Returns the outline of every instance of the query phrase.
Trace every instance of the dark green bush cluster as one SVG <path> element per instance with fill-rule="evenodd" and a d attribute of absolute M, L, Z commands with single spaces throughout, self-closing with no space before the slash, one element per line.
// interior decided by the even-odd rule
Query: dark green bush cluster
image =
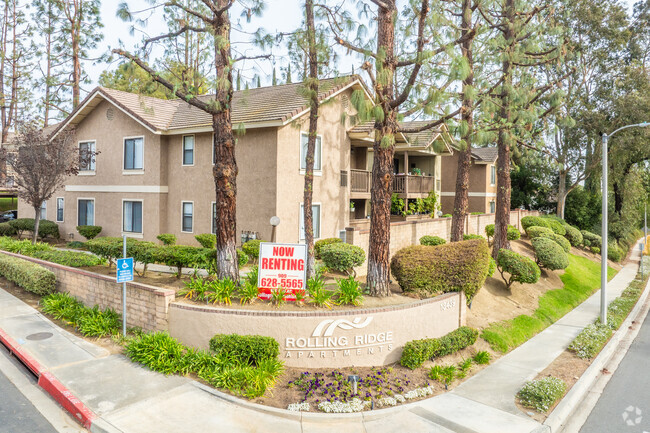
<path fill-rule="evenodd" d="M 437 236 L 433 236 L 425 235 L 420 238 L 419 241 L 421 245 L 434 246 L 446 244 L 446 240 L 442 238 Z"/>
<path fill-rule="evenodd" d="M 66 248 L 77 249 L 86 249 L 85 244 L 84 242 L 78 241 L 72 241 L 66 243 Z"/>
<path fill-rule="evenodd" d="M 533 239 L 542 235 L 543 234 L 548 234 L 546 235 L 554 234 L 554 233 L 551 229 L 547 227 L 537 226 L 529 226 L 526 230 L 527 236 L 531 239 Z"/>
<path fill-rule="evenodd" d="M 195 236 L 195 238 L 203 248 L 211 249 L 215 248 L 216 244 L 216 236 L 215 234 L 203 233 L 205 234 L 200 234 Z"/>
<path fill-rule="evenodd" d="M 271 337 L 256 335 L 217 334 L 210 339 L 210 349 L 218 355 L 222 354 L 226 355 L 231 359 L 237 362 L 256 366 L 266 360 L 273 360 L 277 358 L 279 354 L 279 345 L 277 341 Z"/>
<path fill-rule="evenodd" d="M 160 240 L 163 244 L 164 245 L 175 245 L 177 240 L 176 236 L 173 234 L 168 233 L 158 234 L 157 239 Z"/>
<path fill-rule="evenodd" d="M 551 228 L 548 222 L 549 220 L 541 217 L 533 216 L 526 216 L 521 219 L 521 224 L 524 230 L 527 231 L 529 227 L 534 226 L 542 227 Z"/>
<path fill-rule="evenodd" d="M 583 243 L 585 247 L 596 247 L 600 250 L 602 242 L 602 237 L 598 235 L 588 231 L 582 229 L 581 233 L 583 237 Z"/>
<path fill-rule="evenodd" d="M 469 302 L 484 283 L 489 271 L 489 250 L 487 242 L 483 240 L 473 240 L 451 243 L 432 248 L 425 246 L 413 246 L 402 249 L 395 254 L 391 262 L 391 272 L 404 292 L 418 292 L 427 296 L 435 295 L 446 292 L 463 291 Z"/>
<path fill-rule="evenodd" d="M 520 239 L 521 235 L 520 231 L 516 227 L 512 225 L 507 225 L 507 240 L 516 240 Z M 485 227 L 485 230 L 488 240 L 494 236 L 495 230 L 495 224 L 490 224 Z"/>
<path fill-rule="evenodd" d="M 575 247 L 581 246 L 583 243 L 583 236 L 579 229 L 575 227 L 568 224 L 564 225 L 566 232 L 565 237 L 569 240 L 570 244 Z"/>
<path fill-rule="evenodd" d="M 351 273 L 354 267 L 360 266 L 364 263 L 366 258 L 364 250 L 360 247 L 345 243 L 334 243 L 321 247 L 320 251 L 320 255 L 324 263 L 328 268 L 336 270 L 340 272 Z"/>
<path fill-rule="evenodd" d="M 314 255 L 316 259 L 321 259 L 321 257 L 320 252 L 322 247 L 329 245 L 338 243 L 342 243 L 342 240 L 339 238 L 326 238 L 316 241 L 314 244 Z"/>
<path fill-rule="evenodd" d="M 624 256 L 624 254 L 623 250 L 618 247 L 617 245 L 612 243 L 608 245 L 607 258 L 612 261 L 616 262 L 620 262 Z"/>
<path fill-rule="evenodd" d="M 0 223 L 0 236 L 12 236 L 17 234 L 16 230 L 7 222 L 3 222 L 5 223 Z"/>
<path fill-rule="evenodd" d="M 255 261 L 259 258 L 259 254 L 260 244 L 265 241 L 261 240 L 250 240 L 242 245 L 242 249 L 244 253 Z"/>
<path fill-rule="evenodd" d="M 42 311 L 58 320 L 62 320 L 73 326 L 85 336 L 94 337 L 103 337 L 115 334 L 119 332 L 121 327 L 121 316 L 113 310 L 109 308 L 102 310 L 96 305 L 91 308 L 85 306 L 73 297 L 66 293 L 53 293 L 41 299 Z"/>
<path fill-rule="evenodd" d="M 283 364 L 275 358 L 269 358 L 267 352 L 264 356 L 252 355 L 257 356 L 258 364 L 248 364 L 242 360 L 246 357 L 230 349 L 241 347 L 246 345 L 232 345 L 228 347 L 221 346 L 218 354 L 187 348 L 164 331 L 151 334 L 143 334 L 129 341 L 126 346 L 126 354 L 132 361 L 140 363 L 155 371 L 167 374 L 194 374 L 217 388 L 225 388 L 236 394 L 251 398 L 259 397 L 265 394 L 268 389 L 272 387 L 283 370 Z M 246 338 L 242 336 L 235 337 Z"/>
<path fill-rule="evenodd" d="M 95 238 L 102 231 L 102 227 L 101 226 L 89 225 L 79 225 L 81 226 L 76 226 L 76 230 L 77 230 L 79 234 L 88 240 Z"/>
<path fill-rule="evenodd" d="M 558 220 L 550 218 L 545 218 L 547 224 L 550 229 L 556 234 L 563 236 L 566 234 L 566 230 L 563 224 Z"/>
<path fill-rule="evenodd" d="M 559 244 L 549 238 L 540 237 L 532 239 L 532 243 L 536 256 L 537 262 L 539 266 L 547 269 L 554 270 L 565 269 L 569 264 L 568 256 Z"/>
<path fill-rule="evenodd" d="M 478 331 L 472 328 L 463 326 L 440 338 L 423 339 L 410 341 L 405 346 L 400 360 L 400 364 L 405 367 L 412 369 L 416 369 L 426 361 L 435 358 L 451 354 L 474 344 L 478 336 Z"/>
<path fill-rule="evenodd" d="M 464 234 L 463 236 L 463 240 L 470 240 L 481 239 L 485 240 L 485 237 L 482 236 L 477 234 Z"/>
<path fill-rule="evenodd" d="M 4 254 L 0 254 L 0 275 L 13 282 L 26 290 L 39 295 L 43 295 L 54 292 L 56 287 L 55 277 L 54 273 L 39 265 L 20 258 L 12 257 Z"/>
<path fill-rule="evenodd" d="M 513 282 L 518 282 L 524 284 L 534 284 L 539 280 L 541 273 L 540 269 L 534 261 L 522 255 L 510 250 L 504 249 L 500 249 L 497 258 L 497 266 L 506 285 L 509 289 Z M 511 274 L 509 278 L 506 278 L 505 273 Z"/>
<path fill-rule="evenodd" d="M 20 239 L 25 232 L 34 232 L 35 220 L 32 218 L 17 218 L 19 219 L 12 220 L 7 223 L 14 229 Z M 38 236 L 42 239 L 49 238 L 59 238 L 59 229 L 57 223 L 47 220 L 40 220 Z"/>
<path fill-rule="evenodd" d="M 216 255 L 216 250 L 208 251 L 198 248 L 190 246 L 178 245 L 170 245 L 166 246 L 158 247 L 155 257 L 155 262 L 160 263 L 173 268 L 176 268 L 177 272 L 177 278 L 181 278 L 182 272 L 182 268 L 191 268 L 206 264 L 206 255 L 210 252 Z"/>
<path fill-rule="evenodd" d="M 566 253 L 570 253 L 571 246 L 570 242 L 563 236 L 559 235 L 555 233 L 543 233 L 538 237 L 542 237 L 547 238 L 552 240 L 562 247 L 562 248 Z"/>
<path fill-rule="evenodd" d="M 29 256 L 46 261 L 72 267 L 86 267 L 97 266 L 105 264 L 105 261 L 99 257 L 81 252 L 64 251 L 56 250 L 51 250 L 47 251 L 35 251 Z"/>

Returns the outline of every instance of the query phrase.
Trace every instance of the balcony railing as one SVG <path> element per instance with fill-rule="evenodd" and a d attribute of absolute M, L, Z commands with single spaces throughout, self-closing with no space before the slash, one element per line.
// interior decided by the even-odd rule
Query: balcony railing
<path fill-rule="evenodd" d="M 428 176 L 402 175 L 395 175 L 393 179 L 393 193 L 406 193 L 406 187 L 408 181 L 408 194 L 423 194 L 428 193 L 434 189 L 434 177 Z"/>
<path fill-rule="evenodd" d="M 370 193 L 371 187 L 371 171 L 360 170 L 350 169 L 351 185 L 351 192 L 362 193 Z"/>

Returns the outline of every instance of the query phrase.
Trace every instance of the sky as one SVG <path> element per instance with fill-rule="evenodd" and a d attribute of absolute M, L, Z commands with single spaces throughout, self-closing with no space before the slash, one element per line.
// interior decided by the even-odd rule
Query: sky
<path fill-rule="evenodd" d="M 126 23 L 115 16 L 118 5 L 122 0 L 103 0 L 101 8 L 102 20 L 104 24 L 104 39 L 94 54 L 101 55 L 122 44 L 127 51 L 132 51 L 142 38 L 142 35 L 136 32 L 134 36 L 130 35 L 131 23 Z M 249 30 L 253 25 L 263 27 L 268 33 L 283 32 L 288 32 L 294 29 L 300 24 L 302 19 L 301 11 L 303 0 L 267 0 L 265 10 L 262 17 L 253 19 L 253 24 L 244 30 Z M 252 80 L 254 75 L 258 74 L 262 76 L 262 85 L 270 84 L 270 77 L 274 64 L 279 73 L 279 67 L 287 65 L 282 49 L 275 47 L 271 53 L 273 57 L 272 61 L 265 60 L 247 61 L 244 65 L 244 76 Z M 117 58 L 108 64 L 86 65 L 92 83 L 83 90 L 89 91 L 97 84 L 97 80 L 102 71 L 115 69 L 121 60 Z M 153 17 L 149 19 L 146 31 L 151 36 L 164 33 L 167 28 L 160 18 Z M 348 72 L 353 65 L 358 69 L 358 59 L 353 56 L 345 56 L 338 61 L 338 70 Z M 233 47 L 244 48 L 249 36 L 233 30 L 232 35 Z M 150 4 L 145 0 L 127 0 L 129 6 L 132 11 L 145 8 Z M 260 54 L 257 50 L 248 48 L 247 55 Z M 636 0 L 623 0 L 630 9 Z M 235 17 L 231 20 L 235 22 L 239 19 Z M 596 1 L 609 1 L 607 0 L 592 0 Z"/>

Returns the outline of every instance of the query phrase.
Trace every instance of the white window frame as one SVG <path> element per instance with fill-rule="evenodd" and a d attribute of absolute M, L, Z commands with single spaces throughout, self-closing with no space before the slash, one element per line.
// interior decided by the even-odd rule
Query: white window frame
<path fill-rule="evenodd" d="M 95 215 L 96 217 L 96 201 L 94 197 L 90 198 L 91 197 L 78 197 L 77 200 L 76 217 L 77 225 L 79 225 L 79 201 L 84 200 L 88 200 L 93 201 L 93 224 L 90 225 L 97 225 L 96 222 Z"/>
<path fill-rule="evenodd" d="M 314 172 L 314 176 L 322 176 L 323 157 L 322 144 L 323 139 L 321 134 L 316 134 L 317 139 L 315 152 L 319 150 L 320 152 L 320 168 L 314 167 L 313 174 Z M 307 139 L 310 133 L 301 131 L 300 135 L 299 146 L 299 156 L 300 154 L 299 164 L 300 174 L 303 175 L 306 173 L 306 169 L 302 167 L 302 160 L 307 156 L 303 154 L 302 137 L 306 135 Z M 320 141 L 320 147 L 318 144 Z"/>
<path fill-rule="evenodd" d="M 143 238 L 144 224 L 144 199 L 140 199 L 122 198 L 121 219 L 121 231 L 122 235 L 125 235 L 129 237 L 139 238 Z M 142 225 L 142 232 L 129 232 L 124 230 L 124 202 L 140 202 L 142 205 L 141 213 Z"/>
<path fill-rule="evenodd" d="M 55 222 L 59 223 L 63 223 L 65 220 L 64 216 L 65 212 L 65 198 L 63 197 L 56 197 L 55 200 L 56 205 L 55 212 L 56 210 L 55 218 Z M 58 207 L 59 200 L 62 200 L 62 208 L 61 206 L 62 214 L 62 218 L 60 221 L 58 218 L 59 212 L 59 205 Z"/>
<path fill-rule="evenodd" d="M 40 220 L 46 220 L 47 218 L 47 200 L 45 200 L 41 203 L 41 207 L 39 211 L 40 213 Z"/>
<path fill-rule="evenodd" d="M 497 178 L 496 167 L 493 163 L 491 166 L 490 164 L 490 185 L 495 187 Z"/>
<path fill-rule="evenodd" d="M 181 202 L 181 232 L 184 233 L 194 233 L 194 217 L 195 213 L 194 202 L 185 200 Z M 183 224 L 184 214 L 184 206 L 187 202 L 192 204 L 192 226 L 190 231 L 188 231 L 184 230 Z"/>
<path fill-rule="evenodd" d="M 88 170 L 79 170 L 78 175 L 85 176 L 91 176 L 96 175 L 96 161 L 95 157 L 96 147 L 96 140 L 80 140 L 77 144 L 77 148 L 80 149 L 80 145 L 87 143 L 92 143 L 92 150 L 93 154 L 92 159 L 90 164 L 92 168 Z"/>
<path fill-rule="evenodd" d="M 211 218 L 211 233 L 216 235 L 216 222 L 215 224 L 216 216 L 216 202 L 212 200 L 210 208 Z"/>
<path fill-rule="evenodd" d="M 318 206 L 319 231 L 318 236 L 314 235 L 314 240 L 321 239 L 322 227 L 322 222 L 321 218 L 322 214 L 322 206 L 320 202 L 312 202 L 312 208 Z M 303 211 L 304 203 L 300 203 L 299 206 L 299 228 L 298 226 L 299 232 L 299 241 L 306 240 L 303 236 L 303 230 L 301 230 L 301 226 L 300 222 L 304 215 Z M 304 226 L 304 220 L 303 223 Z"/>
<path fill-rule="evenodd" d="M 123 175 L 139 175 L 144 174 L 145 168 L 145 135 L 140 135 L 138 136 L 130 136 L 122 138 L 122 164 L 121 166 Z M 125 163 L 125 152 L 126 140 L 135 139 L 139 138 L 143 139 L 142 140 L 142 168 L 134 169 L 127 169 L 124 167 Z"/>
<path fill-rule="evenodd" d="M 181 162 L 182 166 L 193 166 L 195 165 L 196 153 L 196 138 L 195 134 L 189 134 L 185 135 L 182 135 L 181 142 Z M 192 158 L 192 163 L 190 164 L 186 164 L 185 161 L 185 138 L 187 137 L 193 137 Z"/>
<path fill-rule="evenodd" d="M 490 213 L 495 213 L 496 209 L 496 202 L 493 200 L 489 201 Z M 493 209 L 494 207 L 494 211 Z"/>

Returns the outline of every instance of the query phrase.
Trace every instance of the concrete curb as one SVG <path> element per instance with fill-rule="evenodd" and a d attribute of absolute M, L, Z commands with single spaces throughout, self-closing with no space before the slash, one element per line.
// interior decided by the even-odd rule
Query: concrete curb
<path fill-rule="evenodd" d="M 576 414 L 576 409 L 585 402 L 586 397 L 598 380 L 604 376 L 600 371 L 620 353 L 624 355 L 638 333 L 643 322 L 648 313 L 649 307 L 648 302 L 650 294 L 650 279 L 641 296 L 633 309 L 618 330 L 567 394 L 545 421 L 544 425 L 549 427 L 551 432 L 556 433 L 562 431 L 571 416 Z M 609 381 L 622 359 L 622 355 L 614 365 L 608 365 L 609 372 L 603 386 Z M 632 322 L 639 324 L 636 328 L 632 328 Z"/>
<path fill-rule="evenodd" d="M 103 430 L 92 430 L 93 425 L 99 418 L 93 411 L 88 408 L 77 398 L 53 375 L 49 372 L 29 354 L 12 338 L 0 327 L 0 342 L 30 370 L 38 378 L 38 385 L 56 401 L 78 422 L 85 428 L 101 433 Z M 109 430 L 107 433 L 113 433 Z"/>

